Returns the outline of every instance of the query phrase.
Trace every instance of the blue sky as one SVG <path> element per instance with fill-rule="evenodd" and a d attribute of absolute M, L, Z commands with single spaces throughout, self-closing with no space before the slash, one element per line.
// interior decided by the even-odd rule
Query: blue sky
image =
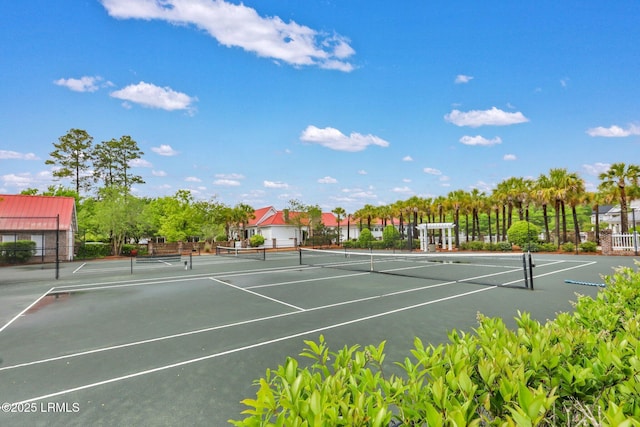
<path fill-rule="evenodd" d="M 179 189 L 190 189 L 197 198 L 284 208 L 292 198 L 330 210 L 339 205 L 351 213 L 366 204 L 383 205 L 414 196 L 433 197 L 459 189 L 490 191 L 499 182 L 512 176 L 535 178 L 557 166 L 580 174 L 594 191 L 598 174 L 615 162 L 640 162 L 640 34 L 638 1 L 474 1 L 248 0 L 240 2 L 204 0 L 114 0 L 62 1 L 26 0 L 0 2 L 0 193 L 16 193 L 28 187 L 42 188 L 53 184 L 50 166 L 44 164 L 58 138 L 73 128 L 85 129 L 97 143 L 130 134 L 145 154 L 134 170 L 147 182 L 134 190 L 144 196 L 172 195 Z"/>

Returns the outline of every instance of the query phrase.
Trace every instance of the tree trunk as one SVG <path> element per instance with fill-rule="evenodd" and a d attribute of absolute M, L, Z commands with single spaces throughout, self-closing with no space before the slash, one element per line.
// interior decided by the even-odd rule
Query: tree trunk
<path fill-rule="evenodd" d="M 547 204 L 546 203 L 542 205 L 543 209 L 543 214 L 545 230 L 545 239 L 546 243 L 550 243 L 550 236 L 549 225 L 547 208 Z"/>
<path fill-rule="evenodd" d="M 567 233 L 566 216 L 565 205 L 564 201 L 561 201 L 562 218 L 563 232 L 563 242 L 566 242 L 567 240 Z"/>
<path fill-rule="evenodd" d="M 576 246 L 576 250 L 578 249 L 578 245 L 581 243 L 580 232 L 578 221 L 576 206 L 572 205 L 572 215 L 574 223 L 574 227 Z"/>

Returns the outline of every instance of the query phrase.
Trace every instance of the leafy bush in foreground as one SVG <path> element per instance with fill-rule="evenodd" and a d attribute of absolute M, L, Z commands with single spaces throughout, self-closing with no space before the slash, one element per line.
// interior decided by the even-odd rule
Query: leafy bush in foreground
<path fill-rule="evenodd" d="M 593 425 L 640 426 L 640 303 L 640 273 L 630 268 L 619 268 L 612 276 L 605 278 L 606 287 L 595 299 L 579 296 L 574 313 L 562 313 L 554 320 L 542 324 L 519 312 L 516 331 L 508 329 L 502 319 L 478 315 L 478 328 L 472 333 L 451 331 L 448 344 L 425 345 L 416 337 L 410 357 L 397 364 L 405 371 L 402 376 L 384 375 L 384 345 L 344 348 L 336 352 L 330 351 L 323 337 L 317 342 L 305 341 L 307 347 L 300 355 L 313 361 L 309 367 L 301 367 L 296 359 L 291 357 L 275 370 L 266 370 L 266 376 L 256 382 L 258 389 L 256 398 L 242 401 L 248 407 L 244 421 L 229 421 L 237 426 L 386 426 L 393 420 L 407 426 L 480 425 L 510 426 L 561 425 Z"/>

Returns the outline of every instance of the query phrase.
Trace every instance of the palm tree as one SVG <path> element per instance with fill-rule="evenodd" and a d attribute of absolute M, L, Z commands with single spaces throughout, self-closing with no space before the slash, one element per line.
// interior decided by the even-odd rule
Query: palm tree
<path fill-rule="evenodd" d="M 555 229 L 558 247 L 561 243 L 566 241 L 566 227 L 565 204 L 570 190 L 569 181 L 569 174 L 565 168 L 554 168 L 549 171 L 549 177 L 552 188 L 552 192 L 554 197 L 555 207 Z M 562 241 L 560 238 L 560 224 L 561 214 L 562 216 Z"/>
<path fill-rule="evenodd" d="M 532 192 L 532 196 L 535 203 L 541 206 L 543 210 L 543 216 L 545 231 L 545 241 L 549 244 L 551 235 L 549 229 L 548 206 L 554 199 L 553 192 L 553 185 L 549 176 L 541 174 L 536 181 Z"/>
<path fill-rule="evenodd" d="M 337 226 L 337 241 L 338 247 L 340 244 L 340 240 L 341 234 L 340 223 L 346 214 L 346 211 L 341 207 L 337 207 L 332 210 L 332 213 L 336 216 Z"/>
<path fill-rule="evenodd" d="M 466 193 L 462 190 L 457 190 L 449 193 L 447 196 L 448 201 L 452 208 L 453 214 L 453 220 L 455 227 L 455 246 L 458 247 L 460 246 L 459 237 L 459 230 L 460 226 L 459 215 L 461 209 L 465 203 Z"/>
<path fill-rule="evenodd" d="M 627 233 L 628 229 L 627 186 L 632 187 L 637 187 L 640 180 L 640 166 L 636 165 L 626 165 L 623 163 L 615 163 L 610 166 L 609 170 L 599 175 L 601 182 L 599 188 L 601 191 L 613 193 L 619 197 L 621 218 L 621 233 Z"/>
<path fill-rule="evenodd" d="M 240 203 L 233 207 L 232 214 L 233 221 L 234 221 L 238 228 L 242 230 L 242 235 L 241 239 L 243 242 L 246 237 L 246 226 L 250 219 L 255 218 L 254 211 L 252 207 L 244 203 Z"/>
<path fill-rule="evenodd" d="M 585 203 L 585 184 L 583 179 L 579 177 L 577 173 L 572 173 L 568 175 L 567 183 L 569 190 L 567 197 L 567 201 L 570 205 L 572 210 L 572 216 L 574 224 L 574 228 L 576 247 L 580 242 L 579 226 L 576 207 L 581 204 Z"/>
<path fill-rule="evenodd" d="M 485 193 L 480 191 L 475 187 L 468 195 L 469 206 L 471 210 L 472 216 L 472 240 L 476 241 L 476 235 L 480 240 L 480 231 L 479 212 L 483 209 L 484 201 L 486 197 Z"/>

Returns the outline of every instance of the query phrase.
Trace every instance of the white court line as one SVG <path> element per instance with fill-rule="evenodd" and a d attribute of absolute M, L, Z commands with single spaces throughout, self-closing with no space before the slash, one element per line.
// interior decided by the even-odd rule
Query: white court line
<path fill-rule="evenodd" d="M 79 271 L 86 265 L 88 264 L 86 262 L 82 264 L 71 273 L 74 274 Z"/>
<path fill-rule="evenodd" d="M 243 289 L 255 289 L 293 284 L 309 282 L 330 280 L 358 276 L 365 275 L 369 275 L 369 272 L 362 272 L 360 273 L 349 274 L 326 277 L 300 280 L 284 282 L 274 283 L 261 285 L 249 286 Z"/>
<path fill-rule="evenodd" d="M 247 289 L 237 286 L 227 282 L 225 282 L 216 278 L 208 278 L 211 280 L 216 282 L 233 288 L 271 301 L 293 308 L 300 311 L 305 311 L 305 309 L 296 306 L 282 301 L 274 298 L 269 297 Z"/>
<path fill-rule="evenodd" d="M 0 329 L 0 333 L 20 317 L 32 307 L 49 294 L 54 288 L 52 288 L 42 295 L 31 304 L 23 310 L 13 318 L 1 328 Z"/>
<path fill-rule="evenodd" d="M 539 274 L 540 275 L 534 275 L 534 278 L 546 276 L 559 273 L 566 271 L 584 267 L 587 266 L 597 263 L 597 261 L 593 261 L 589 262 L 586 262 L 585 264 L 574 266 L 559 270 L 555 270 L 551 272 Z"/>
<path fill-rule="evenodd" d="M 261 322 L 278 318 L 316 311 L 352 304 L 413 292 L 444 286 L 457 283 L 452 281 L 392 292 L 384 294 L 365 297 L 310 308 L 305 311 L 296 311 L 247 320 L 221 325 L 190 331 L 133 342 L 71 354 L 8 366 L 0 367 L 0 371 L 41 364 L 71 358 L 98 353 L 130 347 L 177 338 L 203 333 Z"/>
<path fill-rule="evenodd" d="M 199 362 L 264 346 L 283 341 L 333 329 L 393 314 L 453 299 L 462 297 L 498 288 L 494 286 L 479 289 L 456 295 L 445 297 L 392 310 L 342 322 L 289 335 L 228 350 L 200 357 L 131 374 L 112 378 L 106 380 L 35 397 L 14 403 L 18 405 L 51 398 L 71 393 L 133 378 Z"/>

